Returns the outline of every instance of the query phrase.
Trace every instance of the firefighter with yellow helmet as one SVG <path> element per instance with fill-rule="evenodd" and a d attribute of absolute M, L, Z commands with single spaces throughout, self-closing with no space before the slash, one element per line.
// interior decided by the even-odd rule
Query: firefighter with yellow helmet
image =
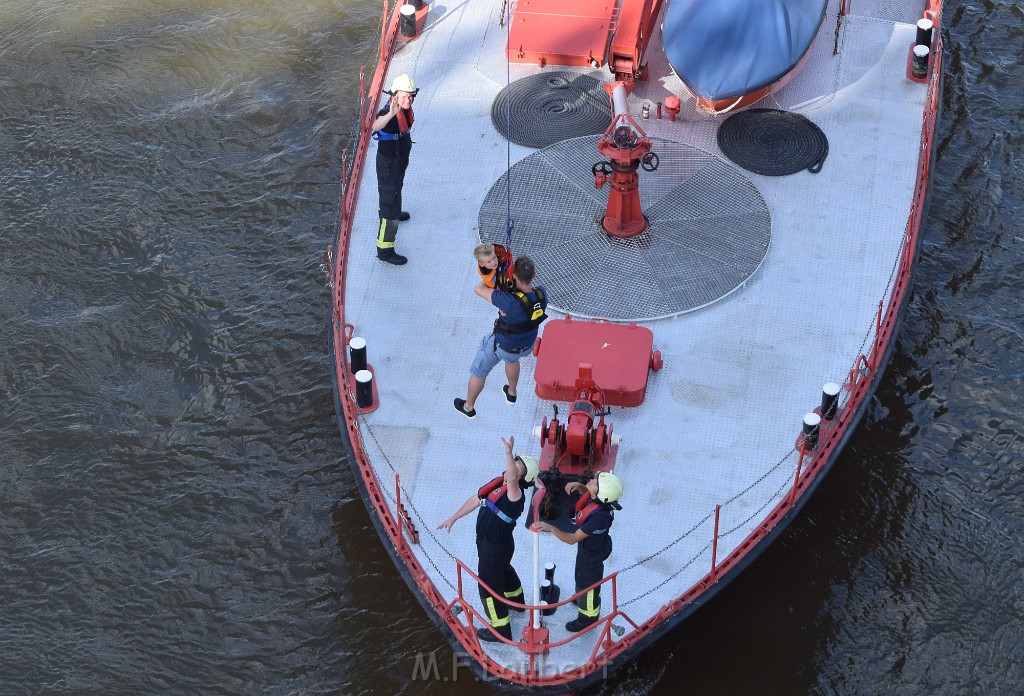
<path fill-rule="evenodd" d="M 525 490 L 533 486 L 539 470 L 538 460 L 534 456 L 513 456 L 514 437 L 502 438 L 505 454 L 505 471 L 480 488 L 475 494 L 470 496 L 457 512 L 436 527 L 450 532 L 455 521 L 478 509 L 476 524 L 476 540 L 478 552 L 478 575 L 481 581 L 495 591 L 493 595 L 480 585 L 479 592 L 490 627 L 478 628 L 478 638 L 487 641 L 498 641 L 496 634 L 511 642 L 512 636 L 508 606 L 502 599 L 524 604 L 524 593 L 521 581 L 511 562 L 515 551 L 513 532 L 517 520 L 524 510 L 526 501 Z"/>
<path fill-rule="evenodd" d="M 575 569 L 575 589 L 577 593 L 604 578 L 604 562 L 612 552 L 612 542 L 609 531 L 614 519 L 614 511 L 620 508 L 617 502 L 623 492 L 623 486 L 619 478 L 611 472 L 600 472 L 585 484 L 574 482 L 567 483 L 565 489 L 567 495 L 581 494 L 573 515 L 574 532 L 570 534 L 544 521 L 537 521 L 532 526 L 533 530 L 550 532 L 563 542 L 577 545 Z M 566 624 L 566 629 L 573 633 L 581 631 L 597 622 L 601 613 L 599 584 L 576 599 L 578 616 Z"/>
<path fill-rule="evenodd" d="M 410 133 L 414 120 L 413 101 L 419 90 L 411 77 L 406 74 L 400 74 L 392 81 L 387 102 L 377 113 L 371 127 L 373 139 L 377 141 L 376 169 L 379 199 L 379 226 L 376 239 L 377 255 L 380 260 L 393 265 L 404 265 L 408 259 L 396 252 L 395 243 L 399 222 L 410 219 L 410 214 L 402 210 L 402 188 L 412 146 Z"/>

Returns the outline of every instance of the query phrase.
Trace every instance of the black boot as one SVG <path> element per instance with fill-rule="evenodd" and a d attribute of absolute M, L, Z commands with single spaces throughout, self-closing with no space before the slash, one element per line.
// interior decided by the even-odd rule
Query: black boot
<path fill-rule="evenodd" d="M 478 637 L 481 641 L 494 642 L 500 642 L 498 638 L 494 635 L 488 627 L 482 627 L 477 630 Z M 497 633 L 507 640 L 512 641 L 512 635 L 511 628 L 508 624 L 499 628 L 494 629 Z"/>
<path fill-rule="evenodd" d="M 575 619 L 565 624 L 565 629 L 571 633 L 577 633 L 584 630 L 598 621 L 598 617 L 587 617 L 580 613 Z"/>
<path fill-rule="evenodd" d="M 377 255 L 378 259 L 390 264 L 398 266 L 406 264 L 408 259 L 404 256 L 399 254 L 392 248 L 377 248 Z"/>
<path fill-rule="evenodd" d="M 403 265 L 407 263 L 407 258 L 397 253 L 394 248 L 396 236 L 399 224 L 398 220 L 385 218 L 381 218 L 376 242 L 377 248 L 377 255 L 379 259 L 393 265 Z"/>

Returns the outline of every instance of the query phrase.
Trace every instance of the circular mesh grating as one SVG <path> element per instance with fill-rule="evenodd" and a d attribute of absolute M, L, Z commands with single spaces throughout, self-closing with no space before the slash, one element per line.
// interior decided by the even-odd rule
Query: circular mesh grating
<path fill-rule="evenodd" d="M 556 71 L 532 76 L 515 81 L 499 93 L 492 104 L 491 115 L 494 126 L 503 136 L 517 144 L 533 148 L 541 148 L 567 138 L 583 135 L 603 133 L 609 125 L 611 117 L 610 102 L 601 82 L 594 78 L 565 71 Z"/>
<path fill-rule="evenodd" d="M 773 109 L 760 108 L 741 112 L 731 116 L 722 123 L 717 134 L 718 145 L 728 158 L 745 169 L 762 175 L 777 176 L 789 175 L 805 169 L 814 173 L 819 172 L 828 153 L 828 141 L 822 130 L 815 124 L 800 114 Z"/>
<path fill-rule="evenodd" d="M 755 187 L 740 170 L 709 153 L 677 142 L 653 139 L 653 150 L 661 160 L 657 172 L 639 171 L 641 204 L 650 225 L 642 234 L 625 239 L 608 236 L 600 224 L 607 206 L 608 188 L 596 190 L 591 167 L 603 158 L 596 150 L 597 137 L 589 136 L 561 141 L 531 155 L 513 166 L 490 190 L 480 210 L 478 222 L 481 241 L 505 243 L 506 205 L 509 200 L 513 220 L 512 253 L 529 256 L 536 262 L 539 283 L 547 289 L 552 307 L 573 316 L 626 321 L 653 319 L 684 313 L 710 304 L 741 286 L 759 267 L 771 242 L 771 222 L 767 206 Z"/>

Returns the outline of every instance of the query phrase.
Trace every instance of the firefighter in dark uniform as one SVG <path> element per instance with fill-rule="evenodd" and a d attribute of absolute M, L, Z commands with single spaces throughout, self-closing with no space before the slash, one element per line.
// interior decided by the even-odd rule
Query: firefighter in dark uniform
<path fill-rule="evenodd" d="M 612 472 L 600 472 L 585 485 L 577 482 L 569 482 L 565 488 L 567 494 L 582 493 L 581 497 L 576 505 L 573 521 L 576 528 L 573 534 L 567 533 L 546 522 L 538 521 L 531 528 L 537 531 L 549 531 L 565 543 L 577 545 L 575 569 L 575 588 L 576 594 L 604 578 L 604 562 L 612 552 L 610 529 L 614 519 L 614 509 L 620 509 L 616 501 L 621 497 L 623 490 L 621 482 Z M 581 631 L 597 622 L 601 613 L 599 585 L 577 598 L 577 617 L 566 624 L 566 629 L 573 633 Z"/>
<path fill-rule="evenodd" d="M 481 581 L 495 591 L 495 596 L 480 586 L 479 593 L 491 628 L 483 627 L 477 630 L 480 640 L 497 641 L 496 633 L 511 642 L 512 638 L 508 605 L 501 598 L 523 604 L 524 594 L 521 581 L 511 563 L 515 548 L 513 533 L 516 519 L 522 514 L 525 506 L 525 489 L 533 486 L 539 467 L 537 459 L 527 456 L 513 457 L 514 437 L 502 441 L 505 451 L 505 472 L 482 487 L 463 504 L 457 512 L 436 527 L 449 531 L 457 520 L 477 509 L 476 538 L 478 553 L 478 575 Z"/>
<path fill-rule="evenodd" d="M 404 265 L 408 259 L 395 251 L 395 241 L 399 222 L 410 219 L 410 214 L 402 210 L 402 188 L 411 150 L 412 142 L 410 134 L 414 119 L 412 104 L 418 89 L 410 76 L 402 73 L 394 79 L 388 92 L 390 98 L 376 115 L 371 127 L 373 139 L 377 141 L 376 169 L 379 199 L 379 225 L 376 243 L 378 259 L 394 265 Z"/>

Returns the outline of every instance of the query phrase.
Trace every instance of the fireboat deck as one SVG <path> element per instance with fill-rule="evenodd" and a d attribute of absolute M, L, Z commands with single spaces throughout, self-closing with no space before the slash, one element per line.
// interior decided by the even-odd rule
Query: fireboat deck
<path fill-rule="evenodd" d="M 618 607 L 640 625 L 703 578 L 710 570 L 715 506 L 721 505 L 719 561 L 735 550 L 791 488 L 798 459 L 794 449 L 803 415 L 818 406 L 823 382 L 842 383 L 873 339 L 879 303 L 890 294 L 914 193 L 927 86 L 906 78 L 908 48 L 913 42 L 921 2 L 859 2 L 842 22 L 838 54 L 833 56 L 838 2 L 831 3 L 806 66 L 784 90 L 757 105 L 800 112 L 826 132 L 831 151 L 820 172 L 769 178 L 741 170 L 723 157 L 714 137 L 722 119 L 698 113 L 660 51 L 660 28 L 650 43 L 649 78 L 629 97 L 630 112 L 651 137 L 699 149 L 733 169 L 759 192 L 771 216 L 770 244 L 760 263 L 735 290 L 693 310 L 645 322 L 664 358 L 664 369 L 650 375 L 645 403 L 637 408 L 613 408 L 609 420 L 622 440 L 615 469 L 626 487 L 612 532 L 615 547 L 605 573 L 617 572 Z M 502 0 L 473 0 L 430 8 L 423 35 L 397 48 L 388 76 L 409 72 L 421 89 L 415 103 L 415 141 L 403 196 L 413 219 L 400 225 L 396 250 L 410 258 L 407 266 L 395 268 L 374 259 L 377 197 L 372 144 L 363 171 L 346 266 L 345 319 L 366 340 L 381 405 L 358 420 L 362 443 L 393 510 L 398 473 L 405 505 L 420 535 L 412 550 L 436 587 L 449 602 L 458 596 L 457 558 L 476 569 L 473 516 L 461 520 L 450 535 L 433 529 L 482 484 L 502 471 L 501 437 L 514 436 L 519 453 L 538 455 L 541 443 L 530 433 L 553 409 L 533 393 L 535 358 L 523 359 L 518 404 L 505 404 L 501 365 L 491 373 L 472 422 L 455 412 L 451 400 L 465 395 L 469 366 L 480 338 L 489 331 L 496 311 L 473 294 L 479 209 L 496 181 L 535 150 L 507 143 L 490 122 L 491 102 L 508 81 L 542 72 L 537 66 L 505 63 L 506 28 L 497 26 Z M 571 594 L 575 549 L 543 534 L 540 562 L 555 561 L 563 599 Z M 596 638 L 594 631 L 551 652 L 544 669 L 568 671 L 590 660 Z M 662 101 L 668 93 L 680 96 L 684 108 L 676 121 L 639 118 L 641 104 Z M 519 524 L 515 564 L 530 596 L 533 538 Z M 512 646 L 490 644 L 483 647 L 495 661 L 525 671 L 526 655 Z M 567 605 L 548 621 L 552 641 L 563 640 L 574 609 Z M 538 283 L 562 273 L 555 254 L 538 264 Z M 608 82 L 607 69 L 548 67 L 579 72 Z M 588 170 L 589 190 L 565 188 L 565 200 L 596 193 Z M 471 577 L 462 575 L 466 598 L 479 605 Z M 525 617 L 513 613 L 513 634 L 519 637 Z M 557 320 L 560 298 L 552 294 L 550 315 Z M 602 596 L 606 615 L 613 604 L 608 587 Z"/>

